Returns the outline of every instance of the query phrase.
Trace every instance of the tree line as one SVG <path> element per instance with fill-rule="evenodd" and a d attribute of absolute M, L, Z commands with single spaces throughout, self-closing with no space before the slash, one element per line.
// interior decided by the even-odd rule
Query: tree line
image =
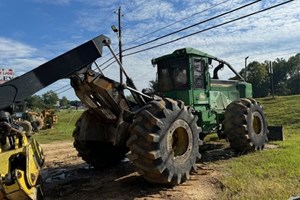
<path fill-rule="evenodd" d="M 273 78 L 274 91 L 274 95 L 282 96 L 300 94 L 300 53 L 287 59 L 279 58 L 271 62 L 272 70 L 270 70 L 270 61 L 266 61 L 261 63 L 256 61 L 249 63 L 246 68 L 246 78 L 247 82 L 252 83 L 253 93 L 253 97 L 264 97 L 268 96 L 272 94 L 272 80 Z M 244 77 L 245 69 L 243 69 L 238 73 Z M 237 79 L 234 77 L 230 79 Z"/>
<path fill-rule="evenodd" d="M 34 95 L 27 98 L 25 100 L 27 108 L 34 110 L 38 109 L 53 108 L 57 106 L 64 108 L 68 108 L 71 106 L 77 106 L 79 101 L 70 101 L 64 96 L 60 99 L 58 96 L 58 94 L 51 90 L 41 95 Z"/>

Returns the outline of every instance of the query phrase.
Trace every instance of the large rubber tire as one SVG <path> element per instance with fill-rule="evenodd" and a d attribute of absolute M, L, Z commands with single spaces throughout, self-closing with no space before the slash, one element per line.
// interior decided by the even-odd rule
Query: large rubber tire
<path fill-rule="evenodd" d="M 237 100 L 228 105 L 225 113 L 224 126 L 224 132 L 227 136 L 230 143 L 231 148 L 238 152 L 244 153 L 256 150 L 262 150 L 267 140 L 267 133 L 268 133 L 266 117 L 265 117 L 262 106 L 254 99 L 249 99 L 243 98 L 238 100 Z"/>
<path fill-rule="evenodd" d="M 102 168 L 114 166 L 120 163 L 121 160 L 125 158 L 125 154 L 130 150 L 125 146 L 114 146 L 112 142 L 96 141 L 92 141 L 82 140 L 81 134 L 86 134 L 83 132 L 96 127 L 91 127 L 88 129 L 80 127 L 83 124 L 87 124 L 97 126 L 97 124 L 93 123 L 88 123 L 87 120 L 91 120 L 92 115 L 86 110 L 76 122 L 76 127 L 73 133 L 74 140 L 73 144 L 77 151 L 79 156 L 87 163 L 91 165 L 96 168 Z M 98 133 L 101 134 L 101 132 Z"/>
<path fill-rule="evenodd" d="M 33 132 L 31 131 L 33 130 L 32 126 L 30 122 L 26 120 L 21 120 L 23 121 L 17 121 L 16 123 L 22 127 L 23 127 L 23 131 L 27 132 L 26 133 L 26 136 L 29 137 L 31 136 Z"/>
<path fill-rule="evenodd" d="M 41 130 L 43 128 L 44 124 L 43 120 L 39 117 L 38 117 L 34 120 L 36 123 L 38 131 L 39 130 Z"/>
<path fill-rule="evenodd" d="M 141 109 L 137 114 L 130 128 L 131 136 L 126 144 L 130 147 L 131 153 L 129 157 L 135 166 L 138 172 L 149 182 L 175 185 L 185 181 L 189 178 L 190 172 L 193 167 L 196 171 L 196 159 L 201 157 L 199 150 L 199 145 L 203 143 L 199 140 L 199 134 L 202 130 L 197 125 L 198 117 L 192 113 L 192 108 L 183 105 L 185 104 L 181 101 L 177 101 L 168 98 L 158 101 L 152 101 Z"/>
<path fill-rule="evenodd" d="M 41 174 L 37 182 L 37 186 L 36 189 L 37 187 L 36 196 L 36 200 L 44 200 L 44 189 L 42 181 Z"/>

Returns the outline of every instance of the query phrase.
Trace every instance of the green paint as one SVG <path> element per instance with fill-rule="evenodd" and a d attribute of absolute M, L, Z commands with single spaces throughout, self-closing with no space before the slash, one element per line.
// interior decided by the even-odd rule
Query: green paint
<path fill-rule="evenodd" d="M 252 85 L 243 81 L 224 80 L 212 79 L 208 68 L 213 60 L 221 61 L 218 58 L 192 48 L 184 48 L 176 50 L 171 54 L 165 55 L 152 60 L 152 64 L 157 64 L 158 70 L 158 85 L 159 91 L 163 96 L 184 101 L 185 104 L 193 107 L 199 116 L 198 125 L 201 126 L 204 132 L 216 132 L 216 131 L 224 118 L 224 113 L 227 106 L 229 104 L 233 101 L 239 98 L 252 97 Z"/>

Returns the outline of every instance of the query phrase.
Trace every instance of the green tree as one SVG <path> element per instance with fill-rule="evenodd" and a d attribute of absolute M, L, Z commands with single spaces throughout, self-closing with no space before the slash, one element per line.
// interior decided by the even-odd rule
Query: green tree
<path fill-rule="evenodd" d="M 28 97 L 25 99 L 26 105 L 28 108 L 34 110 L 39 109 L 43 109 L 45 106 L 44 102 L 42 97 L 38 95 L 35 95 Z"/>
<path fill-rule="evenodd" d="M 269 91 L 270 82 L 269 81 L 268 66 L 267 62 L 263 63 L 260 63 L 256 61 L 249 63 L 249 65 L 247 67 L 247 78 L 246 80 L 252 84 L 253 93 L 253 97 L 264 97 L 268 95 Z"/>
<path fill-rule="evenodd" d="M 272 61 L 273 71 L 273 76 L 275 92 L 276 95 L 286 95 L 290 94 L 290 89 L 288 88 L 287 81 L 289 77 L 290 70 L 291 70 L 286 60 L 282 58 L 281 59 L 277 58 L 273 63 Z"/>
<path fill-rule="evenodd" d="M 68 107 L 70 103 L 68 99 L 64 96 L 59 100 L 60 102 L 60 106 L 64 107 Z"/>
<path fill-rule="evenodd" d="M 56 92 L 55 94 L 55 92 L 51 90 L 52 91 L 49 91 L 43 94 L 42 97 L 44 102 L 47 107 L 52 108 L 53 108 L 55 104 L 59 101 L 59 97 L 58 96 Z"/>
<path fill-rule="evenodd" d="M 300 53 L 299 53 L 294 56 L 290 57 L 287 62 L 288 72 L 288 76 L 290 77 L 299 76 L 300 66 Z"/>
<path fill-rule="evenodd" d="M 300 53 L 299 53 L 294 56 L 290 57 L 287 62 L 287 64 L 289 68 L 288 78 L 287 85 L 290 90 L 290 94 L 300 94 Z"/>

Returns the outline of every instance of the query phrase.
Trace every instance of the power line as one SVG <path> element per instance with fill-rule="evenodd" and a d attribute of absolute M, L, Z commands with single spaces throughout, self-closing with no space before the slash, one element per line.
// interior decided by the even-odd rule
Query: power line
<path fill-rule="evenodd" d="M 198 34 L 215 28 L 231 23 L 245 18 L 254 15 L 261 13 L 266 11 L 283 5 L 291 2 L 295 0 L 289 0 L 275 5 L 259 11 L 246 15 L 243 16 L 226 22 L 210 27 L 187 35 L 161 44 L 157 45 L 141 50 L 126 54 L 123 57 L 128 56 L 152 49 L 165 45 L 169 44 L 182 39 Z M 117 61 L 114 61 L 112 62 L 103 68 L 101 69 L 103 70 L 107 69 L 109 66 L 116 62 Z M 112 56 L 111 58 L 107 60 L 99 66 L 102 66 L 114 58 Z M 71 89 L 72 87 L 69 88 L 57 94 L 60 94 Z M 58 91 L 62 89 L 67 87 L 68 85 L 65 86 L 54 91 Z M 258 2 L 259 1 L 254 1 L 256 2 L 252 2 L 251 4 Z M 249 4 L 245 5 L 246 6 Z"/>
<path fill-rule="evenodd" d="M 113 57 L 111 57 L 104 62 L 100 64 L 100 67 L 102 67 L 107 63 L 113 59 L 115 58 Z M 118 55 L 117 53 L 116 55 Z"/>
<path fill-rule="evenodd" d="M 233 19 L 217 25 L 209 27 L 210 28 L 203 29 L 199 31 L 186 35 L 182 37 L 177 38 L 164 43 L 159 44 L 154 46 L 137 51 L 123 55 L 124 57 L 127 56 L 128 56 L 143 52 L 144 51 L 150 50 L 161 46 L 169 44 L 194 35 L 219 27 L 220 27 L 233 22 L 238 21 L 245 18 L 267 11 L 272 9 L 283 5 L 291 2 L 295 0 L 289 0 L 284 2 L 283 2 L 267 8 L 263 9 L 262 10 L 251 13 L 238 18 Z"/>
<path fill-rule="evenodd" d="M 114 13 L 116 9 L 113 9 L 110 13 L 110 15 L 103 20 L 101 24 L 100 22 L 101 26 L 103 26 L 110 21 L 108 20 Z"/>
<path fill-rule="evenodd" d="M 101 70 L 103 71 L 116 62 L 115 60 L 103 68 Z"/>
<path fill-rule="evenodd" d="M 67 91 L 73 88 L 71 87 L 70 87 L 56 94 L 58 95 Z M 68 84 L 67 86 L 69 86 Z"/>
<path fill-rule="evenodd" d="M 140 1 L 140 3 L 133 7 L 135 8 L 131 9 L 130 13 L 131 12 L 133 12 L 133 11 L 138 9 L 138 8 L 142 6 L 140 5 L 142 5 L 147 1 L 149 0 L 143 0 L 145 1 Z M 126 12 L 128 12 L 127 10 Z M 126 10 L 126 7 L 125 8 Z"/>
<path fill-rule="evenodd" d="M 132 40 L 124 44 L 125 45 L 126 45 L 133 42 L 143 38 L 150 35 L 158 32 L 162 30 L 172 26 L 185 20 L 190 18 L 207 11 L 212 9 L 229 1 L 230 0 L 226 0 L 222 2 L 221 2 L 210 7 L 195 13 L 189 16 L 176 21 L 172 23 L 162 27 L 152 32 L 146 34 L 134 40 Z"/>
<path fill-rule="evenodd" d="M 100 67 L 101 67 L 114 58 L 112 57 L 110 58 L 101 64 Z M 65 88 L 69 86 L 70 85 L 64 85 L 66 86 L 62 86 L 62 87 L 55 90 L 53 91 L 56 92 Z M 102 58 L 107 56 L 110 54 L 106 54 L 102 56 Z M 116 49 L 118 48 L 114 49 L 114 51 L 118 50 Z M 116 55 L 118 55 L 117 53 Z"/>
<path fill-rule="evenodd" d="M 205 22 L 212 20 L 230 13 L 243 8 L 251 5 L 260 1 L 262 0 L 258 0 L 253 2 L 252 2 L 243 6 L 237 8 L 222 14 L 206 20 L 200 22 L 184 28 L 179 30 L 160 37 L 142 44 L 126 49 L 121 52 L 123 52 L 129 50 L 145 45 L 154 41 L 158 40 L 176 33 L 187 29 Z M 197 13 L 194 13 L 194 14 L 190 16 L 177 21 L 167 26 L 170 26 L 182 21 L 202 12 L 204 12 L 217 6 L 223 4 L 228 1 L 224 1 L 222 2 L 217 4 L 209 8 Z M 101 66 L 102 66 L 107 63 L 113 59 L 113 57 L 111 57 L 100 65 Z M 115 61 L 102 68 L 102 70 L 104 70 L 108 68 L 108 67 L 114 63 L 115 63 Z"/>
<path fill-rule="evenodd" d="M 113 64 L 114 63 L 117 61 L 114 61 L 112 62 L 100 70 L 102 70 L 103 71 Z M 56 94 L 58 95 L 67 91 L 71 89 L 72 89 L 71 85 L 70 87 Z M 70 85 L 67 85 L 57 90 L 56 91 L 60 90 L 69 86 Z"/>
<path fill-rule="evenodd" d="M 226 15 L 242 9 L 249 6 L 259 2 L 263 0 L 256 0 L 256 1 L 249 3 L 239 7 L 226 12 L 210 18 L 199 22 L 181 29 L 178 30 L 167 34 L 154 39 L 143 43 L 129 48 L 123 50 L 123 52 L 134 49 L 138 47 L 140 47 L 153 42 L 157 41 L 161 39 L 172 35 L 180 32 L 186 30 L 204 23 L 208 22 Z"/>
<path fill-rule="evenodd" d="M 70 85 L 66 85 L 62 87 L 53 91 L 54 92 L 56 92 L 67 87 L 68 86 Z"/>

